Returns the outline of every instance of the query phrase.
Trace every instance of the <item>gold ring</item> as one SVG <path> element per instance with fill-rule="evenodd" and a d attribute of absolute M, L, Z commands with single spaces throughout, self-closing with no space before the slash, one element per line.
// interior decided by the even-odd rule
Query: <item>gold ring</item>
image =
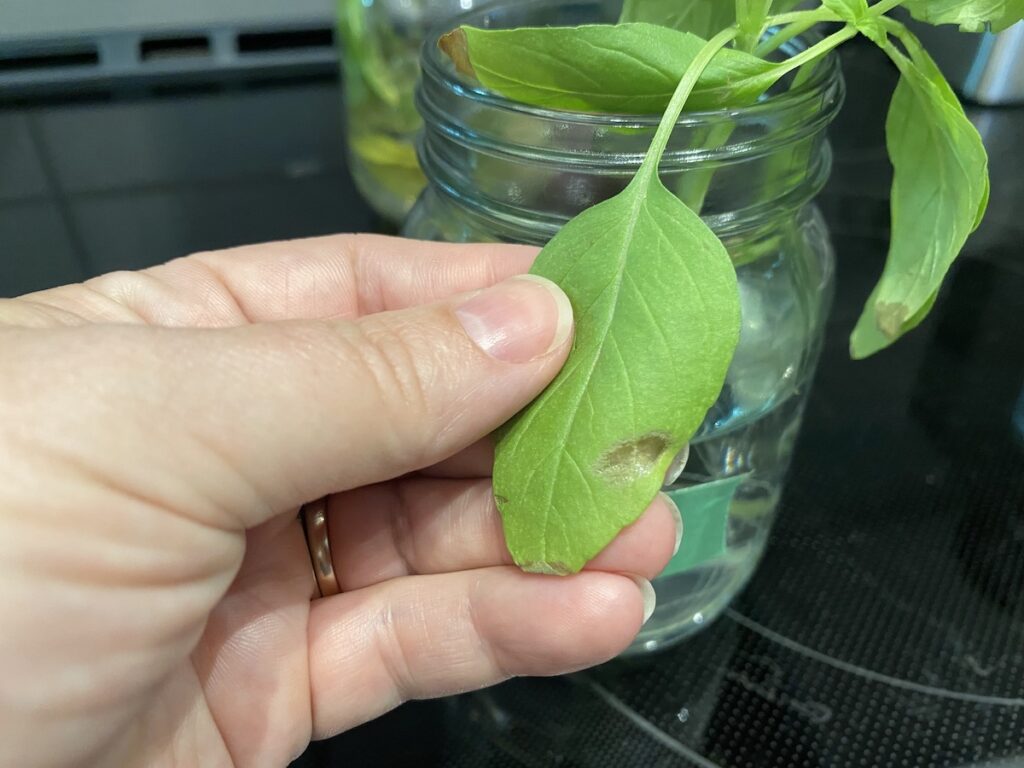
<path fill-rule="evenodd" d="M 327 597 L 341 592 L 334 569 L 331 555 L 326 514 L 327 508 L 327 496 L 316 501 L 305 504 L 300 511 L 315 577 L 320 597 Z"/>

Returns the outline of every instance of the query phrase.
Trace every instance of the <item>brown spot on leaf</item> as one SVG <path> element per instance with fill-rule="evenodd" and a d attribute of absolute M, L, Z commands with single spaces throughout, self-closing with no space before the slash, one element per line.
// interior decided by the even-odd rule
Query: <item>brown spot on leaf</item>
<path fill-rule="evenodd" d="M 467 35 L 460 27 L 442 35 L 438 42 L 438 46 L 453 62 L 457 71 L 461 73 L 476 78 L 476 73 L 469 56 Z"/>
<path fill-rule="evenodd" d="M 884 335 L 890 339 L 894 339 L 900 336 L 909 315 L 909 308 L 903 303 L 880 303 L 875 305 L 877 325 Z"/>
<path fill-rule="evenodd" d="M 628 484 L 648 474 L 671 447 L 671 436 L 663 432 L 651 432 L 636 438 L 619 443 L 602 453 L 593 466 L 594 473 L 614 484 Z"/>
<path fill-rule="evenodd" d="M 499 495 L 494 495 L 495 504 L 500 511 L 502 507 L 508 503 L 508 499 L 506 497 Z"/>

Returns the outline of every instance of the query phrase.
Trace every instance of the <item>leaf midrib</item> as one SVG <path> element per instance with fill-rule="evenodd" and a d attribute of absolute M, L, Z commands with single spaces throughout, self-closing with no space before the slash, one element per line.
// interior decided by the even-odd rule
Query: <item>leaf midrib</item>
<path fill-rule="evenodd" d="M 601 357 L 617 310 L 625 273 L 625 264 L 628 259 L 633 237 L 652 182 L 652 172 L 648 169 L 643 177 L 645 165 L 641 168 L 636 179 L 642 181 L 632 193 L 633 199 L 618 261 L 618 267 L 606 324 L 595 345 L 595 350 L 578 392 L 573 398 L 570 418 L 566 420 L 566 428 L 561 432 L 559 441 L 553 441 L 553 445 L 567 445 L 567 441 L 576 423 L 576 417 L 594 372 Z M 547 561 L 547 536 L 556 483 L 550 483 L 548 495 L 544 508 L 545 517 L 543 527 L 545 532 L 542 556 Z M 553 473 L 554 477 L 559 477 L 563 460 L 568 450 L 558 452 Z M 532 482 L 534 470 L 527 482 Z"/>

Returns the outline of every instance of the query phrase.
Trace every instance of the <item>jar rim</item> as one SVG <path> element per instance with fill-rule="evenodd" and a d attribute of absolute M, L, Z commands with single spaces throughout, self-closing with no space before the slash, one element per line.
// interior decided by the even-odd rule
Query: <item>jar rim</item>
<path fill-rule="evenodd" d="M 474 26 L 473 19 L 480 20 L 504 7 L 526 8 L 565 5 L 568 0 L 498 0 L 447 18 L 429 31 L 422 46 L 420 59 L 423 78 L 428 77 L 459 95 L 489 107 L 542 119 L 583 126 L 655 127 L 661 122 L 662 114 L 589 112 L 546 108 L 511 99 L 487 89 L 474 80 L 457 71 L 438 45 L 441 36 L 456 27 L 464 25 Z M 740 120 L 797 109 L 817 97 L 838 77 L 840 69 L 838 55 L 833 51 L 825 55 L 807 80 L 794 88 L 787 89 L 745 106 L 702 110 L 684 111 L 676 123 L 680 127 L 704 125 L 722 120 Z M 805 33 L 787 41 L 786 46 L 804 49 L 810 36 Z"/>

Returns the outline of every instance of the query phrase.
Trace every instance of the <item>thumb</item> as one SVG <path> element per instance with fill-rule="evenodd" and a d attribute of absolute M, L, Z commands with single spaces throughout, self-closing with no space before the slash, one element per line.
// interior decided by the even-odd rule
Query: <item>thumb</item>
<path fill-rule="evenodd" d="M 300 413 L 291 398 L 286 402 L 289 443 L 306 458 L 291 468 L 295 477 L 304 476 L 301 496 L 344 490 L 387 479 L 437 463 L 487 435 L 518 412 L 544 389 L 565 362 L 572 330 L 572 309 L 567 297 L 553 282 L 533 276 L 522 276 L 439 304 L 367 316 L 357 321 L 299 329 L 298 348 L 306 346 L 305 333 L 312 333 L 319 352 L 310 354 L 308 368 L 300 364 L 300 376 L 309 377 L 294 399 L 299 400 L 307 388 L 314 389 L 316 402 Z"/>
<path fill-rule="evenodd" d="M 49 436 L 61 454 L 127 491 L 221 526 L 254 526 L 273 515 L 323 495 L 394 477 L 438 462 L 493 431 L 542 391 L 562 366 L 570 346 L 573 313 L 567 297 L 553 282 L 523 275 L 483 290 L 431 305 L 365 316 L 355 321 L 307 321 L 258 324 L 228 329 L 175 329 L 123 326 L 92 327 L 18 333 L 25 345 L 9 337 L 6 352 L 27 346 L 36 372 L 6 401 L 24 417 L 33 410 L 35 434 Z M 48 333 L 47 353 L 40 352 L 38 333 Z M 38 369 L 43 360 L 53 367 L 46 373 Z"/>

